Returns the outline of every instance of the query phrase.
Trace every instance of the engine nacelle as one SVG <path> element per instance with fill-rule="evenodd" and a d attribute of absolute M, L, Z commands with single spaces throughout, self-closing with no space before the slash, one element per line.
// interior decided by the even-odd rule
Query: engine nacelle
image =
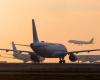
<path fill-rule="evenodd" d="M 69 55 L 69 60 L 73 62 L 77 61 L 78 59 L 77 55 L 73 53 Z"/>

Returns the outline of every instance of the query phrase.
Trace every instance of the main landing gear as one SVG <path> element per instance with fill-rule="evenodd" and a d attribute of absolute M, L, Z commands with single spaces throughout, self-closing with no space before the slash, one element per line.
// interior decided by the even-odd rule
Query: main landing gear
<path fill-rule="evenodd" d="M 65 64 L 65 62 L 64 58 L 60 58 L 59 64 L 60 63 L 61 64 Z"/>
<path fill-rule="evenodd" d="M 32 63 L 36 64 L 40 64 L 40 61 L 38 56 L 33 54 L 31 54 L 31 57 Z"/>

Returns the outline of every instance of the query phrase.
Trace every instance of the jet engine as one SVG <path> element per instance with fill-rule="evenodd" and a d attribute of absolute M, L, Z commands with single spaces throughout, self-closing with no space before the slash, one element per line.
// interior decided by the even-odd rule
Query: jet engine
<path fill-rule="evenodd" d="M 69 60 L 73 62 L 77 61 L 78 59 L 77 55 L 73 53 L 69 55 Z"/>

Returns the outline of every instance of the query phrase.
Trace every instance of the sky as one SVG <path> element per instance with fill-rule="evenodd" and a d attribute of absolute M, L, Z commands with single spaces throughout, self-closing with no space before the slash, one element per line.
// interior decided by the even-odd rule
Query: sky
<path fill-rule="evenodd" d="M 80 50 L 89 49 L 93 49 L 100 48 L 100 37 L 99 39 L 100 33 L 100 10 L 100 0 L 0 0 L 0 48 L 11 48 L 11 44 L 8 43 L 12 43 L 10 42 L 15 41 L 15 43 L 30 44 L 32 41 L 32 24 L 31 22 L 32 18 L 36 20 L 35 21 L 40 41 L 44 41 L 56 43 L 60 43 L 65 45 L 68 50 L 69 51 Z M 70 44 L 69 45 L 68 40 L 72 39 L 81 40 L 89 40 L 93 37 L 95 39 L 94 44 L 81 46 Z M 16 47 L 19 49 L 31 50 L 30 48 L 22 47 Z M 16 60 L 10 59 L 1 58 L 1 60 L 14 61 L 16 62 Z M 55 62 L 56 60 L 57 59 L 46 59 L 47 63 L 50 60 L 52 63 L 52 61 Z M 91 52 L 93 53 L 88 53 L 91 54 L 99 54 L 99 52 Z M 5 52 L 1 52 L 0 54 L 6 55 L 2 53 L 7 53 Z M 85 54 L 87 54 L 86 52 Z"/>

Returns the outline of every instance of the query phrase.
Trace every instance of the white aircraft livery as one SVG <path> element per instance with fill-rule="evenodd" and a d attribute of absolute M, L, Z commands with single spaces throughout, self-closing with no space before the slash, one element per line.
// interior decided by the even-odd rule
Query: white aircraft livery
<path fill-rule="evenodd" d="M 65 56 L 68 55 L 69 55 L 69 60 L 74 61 L 76 61 L 78 59 L 77 55 L 73 54 L 76 53 L 87 52 L 96 51 L 100 51 L 100 49 L 85 50 L 75 51 L 68 51 L 66 47 L 62 44 L 56 43 L 49 43 L 44 41 L 40 41 L 38 37 L 38 36 L 35 24 L 34 19 L 32 19 L 32 23 L 33 37 L 33 42 L 29 45 L 27 46 L 30 46 L 33 51 L 29 51 L 17 50 L 20 52 L 29 52 L 27 53 L 31 54 L 31 60 L 32 60 L 36 63 L 40 63 L 40 58 L 39 60 L 40 57 L 47 58 L 59 58 L 59 63 L 64 64 L 65 62 Z M 15 50 L 9 49 L 0 49 L 1 50 L 9 51 L 13 51 Z"/>
<path fill-rule="evenodd" d="M 93 38 L 89 41 L 85 41 L 73 40 L 69 40 L 68 42 L 70 43 L 82 45 L 85 44 L 93 44 L 94 38 Z"/>
<path fill-rule="evenodd" d="M 17 49 L 14 43 L 15 42 L 12 42 L 13 54 L 14 58 L 21 60 L 25 63 L 29 61 L 31 61 L 31 56 L 28 54 L 23 54 L 19 51 Z"/>
<path fill-rule="evenodd" d="M 19 49 L 18 51 L 17 49 L 14 42 L 12 42 L 12 46 L 13 54 L 12 53 L 13 57 L 9 57 L 3 56 L 0 55 L 0 57 L 9 58 L 14 58 L 20 60 L 21 60 L 25 63 L 29 62 L 27 61 L 32 61 L 33 64 L 34 62 L 35 61 L 31 59 L 31 54 L 29 54 L 26 52 L 22 53 Z M 44 61 L 44 58 L 41 57 L 39 58 L 41 63 L 42 62 Z"/>
<path fill-rule="evenodd" d="M 82 61 L 80 62 L 85 62 L 89 61 L 91 63 L 97 63 L 95 62 L 100 61 L 100 55 L 77 55 L 78 59 L 78 62 Z"/>

